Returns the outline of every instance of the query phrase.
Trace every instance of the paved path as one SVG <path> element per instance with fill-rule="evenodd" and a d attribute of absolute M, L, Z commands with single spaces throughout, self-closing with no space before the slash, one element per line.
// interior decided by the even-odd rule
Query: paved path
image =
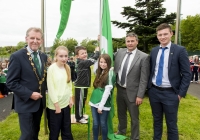
<path fill-rule="evenodd" d="M 11 112 L 11 108 L 13 95 L 11 94 L 9 95 L 7 96 L 9 97 L 0 98 L 0 121 L 4 120 L 10 113 Z"/>
<path fill-rule="evenodd" d="M 188 88 L 188 93 L 196 97 L 200 100 L 200 84 L 192 83 L 191 82 L 189 89 Z"/>
<path fill-rule="evenodd" d="M 10 114 L 11 110 L 12 99 L 13 95 L 8 95 L 8 97 L 0 99 L 0 121 L 4 120 L 9 114 Z M 200 98 L 200 84 L 191 83 L 189 89 L 188 88 L 188 93 L 198 98 L 199 100 Z"/>

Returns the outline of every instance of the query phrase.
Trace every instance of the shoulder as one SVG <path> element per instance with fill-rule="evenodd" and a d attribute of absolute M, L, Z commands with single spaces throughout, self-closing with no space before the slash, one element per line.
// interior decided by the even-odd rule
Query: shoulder
<path fill-rule="evenodd" d="M 53 71 L 51 70 L 56 69 L 56 63 L 54 63 L 50 65 L 48 69 L 48 71 Z"/>
<path fill-rule="evenodd" d="M 137 52 L 140 56 L 144 57 L 148 57 L 150 55 L 137 49 L 136 54 Z"/>

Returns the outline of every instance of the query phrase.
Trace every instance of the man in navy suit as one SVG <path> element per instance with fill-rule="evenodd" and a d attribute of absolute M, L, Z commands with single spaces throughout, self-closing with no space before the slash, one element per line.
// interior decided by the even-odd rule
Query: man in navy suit
<path fill-rule="evenodd" d="M 47 56 L 39 51 L 39 48 L 43 41 L 43 34 L 41 29 L 33 27 L 27 30 L 25 39 L 26 37 L 27 46 L 20 50 L 12 54 L 10 58 L 9 69 L 7 76 L 7 85 L 10 90 L 14 92 L 13 104 L 13 108 L 18 114 L 21 133 L 20 140 L 38 140 L 38 135 L 40 128 L 40 123 L 43 110 L 46 105 L 45 95 L 46 87 L 46 68 Z"/>
<path fill-rule="evenodd" d="M 171 38 L 173 34 L 171 27 L 168 24 L 164 23 L 157 27 L 156 32 L 157 30 L 157 37 L 160 43 L 160 45 L 152 49 L 150 56 L 150 75 L 148 85 L 148 93 L 151 107 L 153 116 L 153 121 L 154 135 L 153 140 L 161 140 L 162 134 L 163 116 L 165 113 L 165 117 L 167 126 L 167 134 L 168 140 L 178 140 L 177 116 L 179 103 L 182 97 L 185 97 L 189 86 L 191 77 L 190 66 L 186 49 L 184 47 L 171 43 Z M 161 61 L 161 57 L 163 57 L 162 59 Z"/>

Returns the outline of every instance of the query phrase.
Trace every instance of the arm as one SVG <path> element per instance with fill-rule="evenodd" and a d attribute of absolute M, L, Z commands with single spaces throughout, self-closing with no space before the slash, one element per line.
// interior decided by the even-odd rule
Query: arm
<path fill-rule="evenodd" d="M 38 92 L 34 92 L 29 89 L 26 87 L 20 84 L 22 72 L 23 72 L 22 63 L 19 59 L 19 57 L 18 57 L 14 54 L 12 54 L 10 58 L 9 68 L 8 68 L 9 70 L 7 74 L 7 82 L 6 80 L 8 88 L 16 94 L 19 98 L 25 102 L 29 100 L 29 97 L 30 99 L 33 93 L 35 98 L 35 100 L 40 98 L 41 96 Z M 33 97 L 32 98 L 33 100 Z"/>
<path fill-rule="evenodd" d="M 108 98 L 111 93 L 112 88 L 113 90 L 113 86 L 115 83 L 115 75 L 113 70 L 113 66 L 112 68 L 110 68 L 109 72 L 108 81 L 108 85 L 105 86 L 105 89 L 100 103 L 99 104 L 98 111 L 100 114 Z"/>
<path fill-rule="evenodd" d="M 187 91 L 190 84 L 191 77 L 190 64 L 188 60 L 188 57 L 186 49 L 183 47 L 181 50 L 179 57 L 179 62 L 180 72 L 182 76 L 181 81 L 181 83 L 179 89 L 179 96 L 181 97 L 185 97 Z"/>
<path fill-rule="evenodd" d="M 148 82 L 148 80 L 150 72 L 150 64 L 149 66 L 150 62 L 150 57 L 148 56 L 146 56 L 142 62 L 141 60 L 141 72 L 140 76 L 139 87 L 136 99 L 136 105 L 138 105 L 142 104 L 142 102 L 146 89 Z"/>
<path fill-rule="evenodd" d="M 110 94 L 113 87 L 112 85 L 106 85 L 105 87 L 105 91 L 104 91 L 100 104 L 99 102 L 98 113 L 103 113 L 101 112 Z"/>
<path fill-rule="evenodd" d="M 58 99 L 56 93 L 57 93 L 55 89 L 55 86 L 56 82 L 54 81 L 54 77 L 53 77 L 56 73 L 54 72 L 53 67 L 50 66 L 48 69 L 47 74 L 47 80 L 48 94 L 49 97 L 53 103 L 55 107 L 56 111 L 56 113 L 60 113 L 61 111 L 61 110 L 58 104 Z"/>

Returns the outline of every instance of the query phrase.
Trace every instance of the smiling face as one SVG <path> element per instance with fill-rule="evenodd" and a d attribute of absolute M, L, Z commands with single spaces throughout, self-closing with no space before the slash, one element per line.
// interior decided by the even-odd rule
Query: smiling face
<path fill-rule="evenodd" d="M 84 50 L 82 49 L 78 51 L 77 59 L 78 58 L 84 60 L 86 60 L 88 56 L 87 51 L 88 50 Z"/>
<path fill-rule="evenodd" d="M 43 41 L 42 35 L 39 31 L 31 30 L 27 33 L 27 34 L 26 38 L 25 38 L 28 45 L 32 51 L 37 51 L 42 43 Z"/>
<path fill-rule="evenodd" d="M 171 32 L 169 28 L 167 28 L 157 31 L 157 37 L 162 47 L 164 47 L 168 45 L 171 40 L 171 38 L 173 34 L 172 30 Z"/>
<path fill-rule="evenodd" d="M 107 68 L 107 63 L 105 59 L 104 58 L 100 58 L 99 63 L 100 68 L 104 70 Z"/>

